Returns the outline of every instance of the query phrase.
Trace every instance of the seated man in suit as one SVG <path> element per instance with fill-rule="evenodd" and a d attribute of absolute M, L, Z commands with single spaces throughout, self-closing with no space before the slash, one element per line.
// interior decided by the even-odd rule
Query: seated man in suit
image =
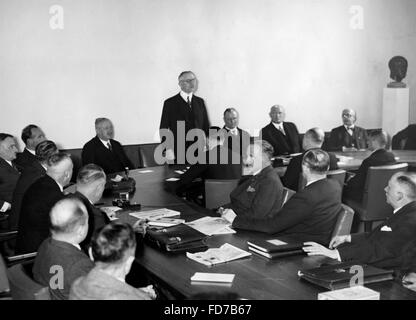
<path fill-rule="evenodd" d="M 70 287 L 76 279 L 87 274 L 94 267 L 94 263 L 90 259 L 80 248 L 80 244 L 86 237 L 88 230 L 88 215 L 87 210 L 80 200 L 67 198 L 59 201 L 52 208 L 50 214 L 50 228 L 51 236 L 44 240 L 40 246 L 35 261 L 33 268 L 33 274 L 34 280 L 44 286 L 49 288 L 50 295 L 53 300 L 67 300 L 69 296 Z"/>
<path fill-rule="evenodd" d="M 21 139 L 25 144 L 25 148 L 23 152 L 17 154 L 16 164 L 23 169 L 30 165 L 38 162 L 35 154 L 36 146 L 40 143 L 46 140 L 44 132 L 36 125 L 31 124 L 27 126 L 22 130 Z"/>
<path fill-rule="evenodd" d="M 16 249 L 16 253 L 21 254 L 33 252 L 37 251 L 42 241 L 49 236 L 49 212 L 56 202 L 60 200 L 64 197 L 63 188 L 69 183 L 72 176 L 73 164 L 69 154 L 63 153 L 57 153 L 48 158 L 46 175 L 40 178 L 29 187 L 23 197 L 19 221 L 18 233 Z"/>
<path fill-rule="evenodd" d="M 75 197 L 82 201 L 87 209 L 88 215 L 88 227 L 89 229 L 84 241 L 80 244 L 83 249 L 88 249 L 92 236 L 94 231 L 106 225 L 109 221 L 106 215 L 99 209 L 93 205 L 101 199 L 106 183 L 106 176 L 103 170 L 98 166 L 94 164 L 88 164 L 81 168 L 77 175 L 76 186 L 76 192 L 68 197 Z"/>
<path fill-rule="evenodd" d="M 402 130 L 395 135 L 392 140 L 392 149 L 395 150 L 416 150 L 416 124 L 411 124 L 406 128 Z"/>
<path fill-rule="evenodd" d="M 103 168 L 104 172 L 107 174 L 124 171 L 127 168 L 132 169 L 133 165 L 126 155 L 122 146 L 118 141 L 114 140 L 114 130 L 112 122 L 106 118 L 97 118 L 95 121 L 96 136 L 84 145 L 82 152 L 82 161 L 83 165 L 93 163 Z"/>
<path fill-rule="evenodd" d="M 278 174 L 273 168 L 271 164 L 271 159 L 274 152 L 273 148 L 267 141 L 261 140 L 256 140 L 247 149 L 247 157 L 245 161 L 250 168 L 253 176 L 240 182 L 238 186 L 231 192 L 230 197 L 231 202 L 223 207 L 233 210 L 237 215 L 250 217 L 252 219 L 263 219 L 275 215 L 277 211 L 281 208 L 283 200 L 283 187 Z M 219 211 L 222 212 L 224 209 L 220 207 Z"/>
<path fill-rule="evenodd" d="M 9 228 L 12 230 L 17 230 L 20 213 L 22 202 L 23 197 L 28 188 L 38 179 L 46 174 L 47 165 L 47 161 L 49 157 L 58 152 L 58 150 L 54 142 L 47 140 L 38 144 L 36 148 L 36 155 L 37 161 L 31 164 L 24 168 L 17 182 L 13 195 L 12 206 L 11 211 L 9 217 Z"/>
<path fill-rule="evenodd" d="M 332 129 L 328 143 L 327 147 L 329 151 L 354 151 L 367 148 L 367 135 L 366 130 L 362 128 L 355 125 L 357 119 L 356 112 L 351 109 L 344 109 L 342 112 L 342 117 L 343 125 L 336 128 Z"/>
<path fill-rule="evenodd" d="M 236 216 L 226 212 L 223 216 L 232 223 L 234 228 L 241 229 L 265 232 L 271 234 L 285 235 L 290 236 L 299 241 L 305 241 L 310 238 L 319 243 L 328 244 L 339 214 L 341 208 L 341 187 L 339 183 L 332 179 L 327 179 L 326 176 L 329 166 L 329 157 L 327 153 L 319 149 L 313 149 L 306 152 L 303 158 L 302 167 L 302 172 L 307 182 L 305 189 L 295 194 L 286 202 L 282 208 L 271 217 L 260 219 L 246 215 L 238 215 Z"/>
<path fill-rule="evenodd" d="M 344 189 L 343 197 L 346 199 L 352 200 L 360 202 L 363 200 L 364 190 L 367 174 L 369 167 L 374 166 L 378 166 L 391 165 L 396 163 L 394 154 L 386 150 L 387 142 L 388 144 L 388 135 L 383 131 L 374 131 L 369 134 L 368 138 L 369 150 L 373 151 L 370 156 L 364 159 L 357 172 L 347 183 Z"/>
<path fill-rule="evenodd" d="M 15 140 L 13 136 L 5 133 L 0 133 L 0 218 L 7 212 L 11 209 L 12 197 L 16 184 L 20 174 L 17 168 L 14 163 L 18 149 L 17 148 Z"/>
<path fill-rule="evenodd" d="M 274 149 L 274 156 L 282 155 L 286 155 L 301 152 L 301 143 L 299 134 L 297 128 L 295 124 L 290 122 L 284 122 L 286 114 L 284 109 L 281 105 L 272 106 L 269 114 L 272 122 L 261 130 L 261 139 L 268 141 L 272 145 Z"/>
<path fill-rule="evenodd" d="M 239 121 L 239 114 L 235 108 L 227 108 L 224 112 L 223 118 L 224 122 L 224 126 L 222 130 L 226 132 L 225 139 L 225 145 L 231 150 L 243 156 L 247 148 L 250 143 L 250 134 L 238 127 Z"/>
<path fill-rule="evenodd" d="M 204 161 L 191 165 L 189 169 L 181 176 L 180 180 L 173 182 L 167 182 L 167 188 L 175 191 L 178 196 L 186 196 L 190 200 L 197 201 L 198 196 L 204 194 L 204 179 L 240 179 L 242 174 L 242 167 L 240 154 L 237 153 L 224 146 L 224 140 L 227 138 L 219 128 L 211 127 L 209 131 L 210 134 L 208 138 L 208 150 L 205 151 L 202 158 Z"/>
<path fill-rule="evenodd" d="M 369 233 L 362 233 L 336 237 L 332 239 L 329 245 L 329 249 L 313 242 L 305 242 L 304 251 L 310 255 L 323 255 L 343 262 L 354 261 L 358 261 L 365 264 L 370 264 L 382 268 L 401 269 L 404 261 L 403 249 L 414 242 L 416 231 L 416 174 L 403 172 L 399 172 L 392 176 L 385 190 L 387 203 L 394 207 L 393 216 L 389 218 Z"/>
<path fill-rule="evenodd" d="M 319 128 L 313 128 L 308 130 L 305 134 L 303 138 L 302 147 L 305 152 L 292 158 L 289 164 L 283 177 L 282 178 L 282 182 L 284 186 L 292 190 L 299 191 L 299 182 L 301 177 L 302 169 L 302 165 L 303 157 L 306 151 L 313 149 L 320 149 L 324 141 L 325 135 L 324 131 Z M 330 160 L 330 165 L 329 170 L 334 170 L 338 169 L 337 158 L 332 153 L 328 153 Z"/>

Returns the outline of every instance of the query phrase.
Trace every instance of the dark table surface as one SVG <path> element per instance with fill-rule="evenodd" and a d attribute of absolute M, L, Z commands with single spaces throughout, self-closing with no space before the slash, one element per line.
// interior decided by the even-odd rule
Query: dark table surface
<path fill-rule="evenodd" d="M 319 292 L 329 291 L 300 279 L 297 274 L 300 269 L 317 267 L 323 263 L 328 263 L 330 259 L 322 257 L 310 257 L 301 255 L 271 260 L 254 254 L 250 257 L 210 267 L 198 263 L 187 258 L 185 253 L 174 254 L 161 252 L 145 244 L 136 257 L 136 261 L 150 273 L 152 277 L 172 290 L 180 298 L 186 298 L 198 293 L 220 292 L 225 290 L 237 292 L 241 297 L 249 299 L 316 299 Z M 179 177 L 173 166 L 162 166 L 130 171 L 130 176 L 136 180 L 136 189 L 130 199 L 132 203 L 142 203 L 142 210 L 149 210 L 163 207 L 182 212 L 180 216 L 188 222 L 206 215 L 216 215 L 213 211 L 203 208 L 179 198 L 165 190 L 165 178 Z M 237 234 L 215 235 L 208 238 L 207 243 L 210 248 L 218 247 L 225 243 L 229 243 L 244 250 L 248 250 L 247 239 L 266 239 L 277 238 L 261 233 L 238 230 Z M 381 299 L 416 299 L 416 292 L 406 289 L 398 281 L 388 281 L 366 286 L 381 293 Z M 190 279 L 195 272 L 204 272 L 227 273 L 236 274 L 232 285 L 208 285 L 192 284 Z M 122 214 L 118 217 L 123 221 L 134 223 L 137 219 L 127 214 Z M 111 198 L 104 198 L 105 203 L 111 203 Z M 153 172 L 142 172 L 149 169 Z"/>

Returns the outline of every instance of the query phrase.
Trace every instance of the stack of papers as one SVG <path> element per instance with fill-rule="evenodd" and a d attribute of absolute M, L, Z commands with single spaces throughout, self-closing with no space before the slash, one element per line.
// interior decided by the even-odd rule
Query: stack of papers
<path fill-rule="evenodd" d="M 195 261 L 205 265 L 210 266 L 235 260 L 253 255 L 246 251 L 240 249 L 230 244 L 226 243 L 219 248 L 215 248 L 209 249 L 206 252 L 192 253 L 187 252 L 186 254 L 188 258 Z"/>
<path fill-rule="evenodd" d="M 130 215 L 138 219 L 145 220 L 153 221 L 158 219 L 163 218 L 178 216 L 180 215 L 180 212 L 172 210 L 165 208 L 161 208 L 163 209 L 159 209 L 146 211 L 131 212 Z"/>
<path fill-rule="evenodd" d="M 107 206 L 98 208 L 106 214 L 110 221 L 117 220 L 116 212 L 120 210 L 121 210 L 121 208 L 116 206 Z"/>
<path fill-rule="evenodd" d="M 234 274 L 213 273 L 205 273 L 197 272 L 191 277 L 191 281 L 200 282 L 211 282 L 226 283 L 232 283 L 235 276 Z"/>
<path fill-rule="evenodd" d="M 229 222 L 224 219 L 220 217 L 210 217 L 208 216 L 203 218 L 192 221 L 187 223 L 189 226 L 209 236 L 213 235 L 224 234 L 231 234 L 237 232 L 231 228 Z"/>
<path fill-rule="evenodd" d="M 169 227 L 177 225 L 182 223 L 186 223 L 184 219 L 165 218 L 157 218 L 159 219 L 155 219 L 148 222 L 148 225 L 152 226 L 165 227 Z"/>

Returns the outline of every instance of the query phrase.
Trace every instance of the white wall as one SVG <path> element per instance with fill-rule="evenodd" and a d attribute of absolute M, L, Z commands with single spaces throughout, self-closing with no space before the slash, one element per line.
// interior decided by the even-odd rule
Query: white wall
<path fill-rule="evenodd" d="M 371 128 L 381 127 L 382 89 L 389 80 L 388 60 L 394 55 L 404 55 L 409 61 L 408 77 L 404 80 L 410 85 L 412 111 L 411 120 L 416 121 L 415 101 L 416 75 L 416 0 L 256 0 L 36 0 L 0 0 L 0 132 L 8 132 L 18 136 L 26 124 L 35 123 L 41 126 L 49 138 L 68 148 L 80 147 L 94 135 L 93 120 L 100 115 L 112 118 L 116 128 L 116 138 L 125 144 L 152 142 L 159 124 L 163 100 L 178 92 L 177 75 L 184 70 L 193 70 L 200 80 L 198 95 L 205 98 L 212 124 L 220 125 L 224 108 L 232 106 L 240 110 L 240 126 L 254 131 L 269 123 L 268 110 L 271 105 L 278 103 L 287 106 L 287 120 L 296 122 L 301 132 L 313 126 L 322 126 L 326 131 L 340 124 L 341 107 L 349 107 L 357 109 L 360 126 Z M 52 30 L 49 25 L 49 7 L 56 4 L 64 8 L 64 30 Z M 361 5 L 364 10 L 364 30 L 350 29 L 350 5 Z"/>

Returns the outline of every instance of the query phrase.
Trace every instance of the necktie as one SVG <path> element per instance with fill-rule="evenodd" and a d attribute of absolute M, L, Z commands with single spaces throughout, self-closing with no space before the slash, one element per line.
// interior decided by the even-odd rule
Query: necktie
<path fill-rule="evenodd" d="M 283 127 L 284 126 L 280 126 L 278 127 L 280 132 L 284 135 L 285 135 L 285 133 Z"/>
<path fill-rule="evenodd" d="M 112 147 L 110 143 L 111 142 L 107 142 L 107 146 L 110 151 L 112 151 Z"/>
<path fill-rule="evenodd" d="M 187 100 L 187 102 L 190 108 L 192 108 L 192 107 L 191 101 L 188 95 Z"/>
<path fill-rule="evenodd" d="M 351 137 L 353 134 L 353 127 L 348 127 L 348 132 L 350 135 Z"/>

